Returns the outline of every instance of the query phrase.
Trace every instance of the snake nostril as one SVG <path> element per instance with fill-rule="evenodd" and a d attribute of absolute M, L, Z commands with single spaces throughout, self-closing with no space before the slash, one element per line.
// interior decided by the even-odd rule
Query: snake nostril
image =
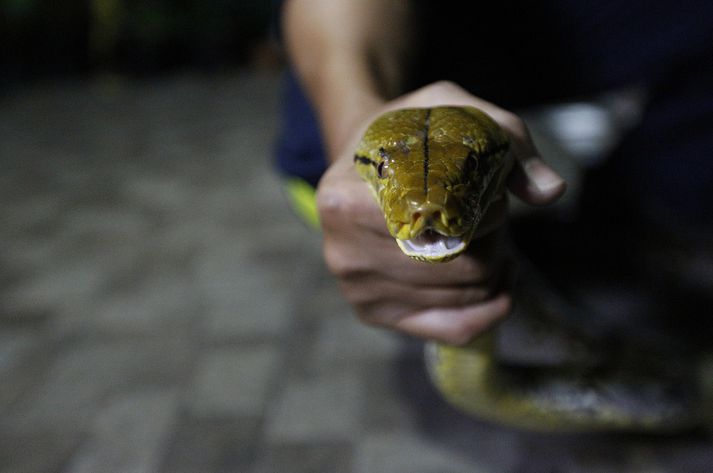
<path fill-rule="evenodd" d="M 440 221 L 441 219 L 441 212 L 439 211 L 435 211 L 432 215 L 433 222 L 434 221 Z"/>
<path fill-rule="evenodd" d="M 412 222 L 414 223 L 418 221 L 421 217 L 421 213 L 419 212 L 414 212 L 412 215 Z"/>

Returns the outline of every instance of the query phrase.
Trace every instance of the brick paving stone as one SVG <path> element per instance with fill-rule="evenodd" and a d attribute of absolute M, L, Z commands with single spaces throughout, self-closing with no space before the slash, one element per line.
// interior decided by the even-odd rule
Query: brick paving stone
<path fill-rule="evenodd" d="M 189 397 L 189 411 L 194 417 L 215 418 L 228 418 L 262 414 L 269 391 L 276 379 L 280 353 L 278 346 L 264 345 L 252 346 L 254 347 L 220 348 L 209 351 L 199 360 Z"/>
<path fill-rule="evenodd" d="M 140 390 L 111 399 L 100 411 L 92 423 L 88 438 L 73 457 L 63 473 L 121 473 L 125 472 L 140 473 L 153 473 L 157 471 L 171 430 L 175 421 L 178 399 L 176 390 Z"/>
<path fill-rule="evenodd" d="M 246 274 L 244 263 L 245 259 L 250 257 L 251 246 L 242 239 L 235 236 L 224 235 L 214 236 L 206 242 L 206 245 L 200 253 L 195 256 L 195 273 L 198 286 L 209 288 L 216 286 L 220 287 L 229 284 L 233 281 L 241 282 L 251 276 Z M 259 272 L 261 268 L 253 268 Z"/>
<path fill-rule="evenodd" d="M 0 473 L 39 473 L 58 472 L 81 441 L 81 437 L 78 432 L 63 429 L 55 430 L 39 428 L 31 432 L 17 432 L 0 426 Z"/>
<path fill-rule="evenodd" d="M 36 327 L 13 328 L 0 329 L 0 380 L 6 380 L 0 384 L 0 412 L 2 412 L 15 402 L 26 390 L 32 384 L 35 373 L 31 366 L 31 361 L 34 355 L 43 347 L 42 340 L 36 336 Z"/>
<path fill-rule="evenodd" d="M 189 281 L 179 275 L 169 273 L 151 277 L 134 286 L 104 297 L 91 312 L 91 316 L 86 324 L 90 330 L 96 330 L 102 333 L 121 334 L 152 334 L 156 335 L 179 332 L 192 322 L 199 310 L 198 297 Z"/>
<path fill-rule="evenodd" d="M 314 367 L 355 365 L 355 363 L 378 360 L 389 360 L 395 357 L 400 347 L 399 337 L 387 331 L 363 325 L 352 315 L 351 311 L 343 311 L 324 318 L 319 325 L 317 339 L 312 356 Z"/>
<path fill-rule="evenodd" d="M 121 188 L 122 197 L 129 203 L 139 208 L 148 208 L 154 212 L 168 215 L 179 214 L 194 201 L 197 196 L 197 188 L 191 184 L 190 180 L 183 176 L 155 174 L 146 174 L 135 176 L 122 183 Z"/>
<path fill-rule="evenodd" d="M 289 291 L 275 291 L 274 274 L 258 266 L 246 271 L 245 247 L 237 242 L 232 242 L 225 246 L 216 246 L 197 256 L 197 280 L 205 310 L 203 317 L 205 330 L 209 336 L 217 338 L 236 337 L 252 337 L 280 335 L 287 329 L 292 319 L 291 303 L 288 299 Z"/>
<path fill-rule="evenodd" d="M 352 448 L 350 443 L 329 442 L 323 443 L 291 444 L 271 446 L 262 453 L 255 466 L 249 473 L 272 473 L 279 472 L 302 473 L 352 473 Z"/>
<path fill-rule="evenodd" d="M 301 310 L 305 318 L 315 318 L 319 324 L 324 319 L 334 317 L 347 318 L 351 317 L 355 324 L 359 323 L 353 311 L 345 300 L 338 291 L 336 283 L 321 262 L 321 255 L 319 251 L 315 252 L 313 248 L 312 253 L 314 257 L 319 258 L 320 264 L 315 272 L 309 285 L 309 293 L 302 295 L 301 301 Z M 321 248 L 316 246 L 318 250 Z"/>
<path fill-rule="evenodd" d="M 68 210 L 62 215 L 57 237 L 65 240 L 76 239 L 87 239 L 91 238 L 98 239 L 107 246 L 111 246 L 113 242 L 126 241 L 139 242 L 151 229 L 151 222 L 149 218 L 134 209 L 111 206 L 86 205 L 82 206 L 76 206 Z"/>
<path fill-rule="evenodd" d="M 61 210 L 63 202 L 54 195 L 30 195 L 18 202 L 5 206 L 0 211 L 0 218 L 3 222 L 0 232 L 8 236 L 16 235 L 19 233 L 34 233 L 37 227 L 52 221 L 56 219 L 57 213 Z"/>
<path fill-rule="evenodd" d="M 22 398 L 3 415 L 0 425 L 7 425 L 23 432 L 46 428 L 53 429 L 65 429 L 69 432 L 83 429 L 101 406 L 104 400 L 120 392 L 150 384 L 173 385 L 184 377 L 191 354 L 190 344 L 184 339 L 172 337 L 166 339 L 122 342 L 98 341 L 94 343 L 78 343 L 61 352 L 47 373 L 46 377 L 33 392 Z"/>
<path fill-rule="evenodd" d="M 32 330 L 19 328 L 11 329 L 3 329 L 0 325 L 0 379 L 4 378 L 9 372 L 17 367 L 28 353 L 31 350 L 39 343 Z"/>
<path fill-rule="evenodd" d="M 407 397 L 409 393 L 404 393 L 398 386 L 399 378 L 399 364 L 394 360 L 387 361 L 383 360 L 360 364 L 363 371 L 364 395 L 364 410 L 362 418 L 367 432 L 395 430 L 408 430 L 417 428 L 417 417 L 414 413 L 415 408 Z M 417 393 L 410 393 L 415 397 Z"/>
<path fill-rule="evenodd" d="M 203 316 L 205 331 L 210 337 L 216 339 L 240 337 L 248 338 L 272 336 L 278 336 L 288 329 L 292 320 L 292 313 L 291 306 L 284 293 L 274 293 L 269 290 L 270 285 L 260 279 L 257 273 L 253 279 L 242 281 L 239 288 L 232 284 L 214 285 L 209 289 L 204 288 L 204 312 Z"/>
<path fill-rule="evenodd" d="M 361 422 L 362 404 L 364 400 L 360 382 L 356 374 L 345 371 L 341 372 L 329 373 L 307 380 L 290 382 L 281 392 L 266 417 L 266 436 L 269 443 L 275 444 L 306 442 L 350 441 L 361 434 Z"/>
<path fill-rule="evenodd" d="M 211 216 L 199 213 L 197 209 L 195 214 L 188 214 L 190 211 L 179 214 L 165 220 L 157 231 L 154 237 L 156 241 L 160 241 L 166 250 L 177 252 L 188 251 L 193 255 L 203 249 L 211 246 L 211 242 L 219 235 L 225 235 L 225 239 L 234 236 L 230 230 L 226 228 L 224 222 L 218 220 Z"/>
<path fill-rule="evenodd" d="M 93 298 L 102 290 L 107 283 L 109 276 L 104 268 L 97 265 L 90 261 L 75 260 L 70 262 L 63 263 L 57 267 L 48 268 L 30 278 L 24 280 L 6 294 L 3 306 L 9 311 L 21 311 L 31 309 L 42 309 L 62 307 L 75 302 L 84 302 Z"/>
<path fill-rule="evenodd" d="M 198 419 L 184 416 L 177 425 L 161 467 L 157 472 L 164 473 L 190 473 L 211 472 L 220 473 L 249 472 L 255 458 L 257 448 L 260 440 L 259 431 L 261 420 L 260 416 L 243 417 L 227 419 Z M 272 470 L 276 472 L 288 470 Z"/>
<path fill-rule="evenodd" d="M 429 441 L 412 432 L 405 431 L 380 434 L 372 434 L 361 439 L 356 450 L 354 473 L 371 473 L 377 471 L 381 473 L 482 473 L 508 470 L 490 470 L 467 458 L 442 446 Z"/>
<path fill-rule="evenodd" d="M 4 238 L 4 243 L 0 249 L 0 258 L 6 271 L 10 271 L 21 274 L 27 273 L 49 265 L 57 264 L 57 261 L 64 257 L 66 248 L 66 243 L 53 235 L 37 234 L 21 238 L 8 237 Z"/>
<path fill-rule="evenodd" d="M 259 204 L 260 200 L 264 193 L 259 191 L 257 196 L 250 196 L 246 188 L 247 184 L 241 184 L 240 190 L 236 189 L 234 181 L 213 183 L 200 189 L 193 201 L 194 207 L 188 209 L 193 212 L 198 211 L 213 219 L 227 223 L 240 223 L 239 235 L 242 236 L 252 232 L 255 225 L 261 221 L 245 218 L 254 212 L 258 212 L 264 209 Z M 263 190 L 270 188 L 271 182 L 265 182 L 264 176 L 258 176 L 253 178 L 261 185 Z M 265 216 L 272 216 L 269 212 L 265 212 Z M 196 219 L 201 216 L 190 214 Z"/>

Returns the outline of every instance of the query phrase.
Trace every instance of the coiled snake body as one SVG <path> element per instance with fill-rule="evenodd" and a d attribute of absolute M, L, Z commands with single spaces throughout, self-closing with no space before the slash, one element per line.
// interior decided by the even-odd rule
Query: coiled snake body
<path fill-rule="evenodd" d="M 465 250 L 491 203 L 504 196 L 506 178 L 512 166 L 508 135 L 485 113 L 472 107 L 443 106 L 423 109 L 405 109 L 388 112 L 376 119 L 365 132 L 354 157 L 356 170 L 369 185 L 384 214 L 388 229 L 404 253 L 420 261 L 443 262 L 454 258 Z M 493 333 L 482 336 L 465 348 L 430 342 L 426 348 L 426 362 L 433 382 L 445 398 L 460 409 L 477 416 L 526 428 L 576 430 L 674 430 L 690 426 L 691 414 L 680 404 L 659 393 L 657 385 L 641 381 L 632 388 L 631 379 L 608 373 L 590 380 L 579 373 L 557 374 L 541 370 L 510 369 L 499 362 L 495 354 L 495 339 Z"/>

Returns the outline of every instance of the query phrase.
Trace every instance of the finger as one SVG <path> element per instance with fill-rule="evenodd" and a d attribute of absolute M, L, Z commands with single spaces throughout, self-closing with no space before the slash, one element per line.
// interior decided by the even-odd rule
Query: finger
<path fill-rule="evenodd" d="M 501 293 L 492 299 L 475 305 L 461 308 L 431 309 L 415 313 L 402 317 L 393 324 L 392 328 L 420 338 L 436 340 L 445 343 L 455 345 L 465 345 L 474 338 L 491 328 L 495 324 L 507 316 L 511 310 L 512 304 L 511 296 L 506 293 Z"/>
<path fill-rule="evenodd" d="M 356 242 L 352 241 L 348 242 L 338 238 L 328 238 L 325 234 L 325 258 L 331 271 L 341 279 L 355 283 L 376 275 L 385 279 L 398 280 L 415 287 L 433 287 L 464 286 L 481 284 L 494 278 L 505 263 L 508 253 L 504 240 L 504 228 L 471 243 L 470 249 L 464 254 L 449 262 L 433 264 L 416 261 L 403 254 L 392 237 L 384 237 L 383 241 L 372 238 L 365 238 Z"/>
<path fill-rule="evenodd" d="M 356 225 L 370 230 L 385 237 L 389 235 L 383 214 L 373 197 L 367 185 L 353 168 L 353 164 L 340 161 L 333 164 L 324 175 L 317 188 L 317 206 L 321 222 L 325 230 L 339 231 Z"/>
<path fill-rule="evenodd" d="M 482 302 L 488 298 L 499 284 L 497 280 L 487 284 L 456 286 L 435 285 L 431 286 L 414 286 L 397 280 L 389 279 L 377 274 L 362 277 L 359 281 L 340 281 L 340 288 L 342 292 L 352 304 L 361 308 L 363 313 L 370 312 L 369 309 L 383 305 L 395 307 L 399 306 L 411 311 L 423 310 L 430 307 L 462 307 Z"/>
<path fill-rule="evenodd" d="M 535 205 L 544 205 L 556 201 L 566 191 L 566 184 L 564 180 L 557 172 L 544 162 L 535 146 L 524 122 L 516 116 L 512 116 L 502 124 L 512 137 L 511 151 L 515 161 L 513 168 L 508 180 L 508 187 L 517 197 L 527 203 Z"/>
<path fill-rule="evenodd" d="M 439 81 L 420 88 L 410 93 L 404 95 L 386 105 L 386 109 L 395 109 L 407 107 L 430 107 L 443 105 L 462 106 L 473 106 L 481 109 L 492 115 L 491 111 L 500 109 L 491 103 L 472 95 L 467 91 L 455 83 L 448 81 Z"/>
<path fill-rule="evenodd" d="M 562 196 L 566 190 L 566 183 L 563 178 L 538 156 L 534 155 L 525 157 L 516 158 L 512 171 L 508 179 L 508 187 L 510 191 L 522 200 L 527 203 L 535 205 L 546 205 L 554 202 Z"/>

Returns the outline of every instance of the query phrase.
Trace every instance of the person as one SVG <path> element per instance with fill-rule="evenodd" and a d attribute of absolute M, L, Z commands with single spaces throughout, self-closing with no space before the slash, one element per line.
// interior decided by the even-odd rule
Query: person
<path fill-rule="evenodd" d="M 317 207 L 322 228 L 325 260 L 344 294 L 363 322 L 458 346 L 468 343 L 508 315 L 513 303 L 510 287 L 512 259 L 506 236 L 507 205 L 491 209 L 471 251 L 448 263 L 433 265 L 416 262 L 403 255 L 385 229 L 384 218 L 369 191 L 353 169 L 353 150 L 369 122 L 386 110 L 441 105 L 473 105 L 487 112 L 510 134 L 516 164 L 507 185 L 512 194 L 529 204 L 546 205 L 556 201 L 565 191 L 566 183 L 540 156 L 522 119 L 509 110 L 592 95 L 633 85 L 644 89 L 648 97 L 643 118 L 584 187 L 583 210 L 600 215 L 597 227 L 615 228 L 606 236 L 612 241 L 627 233 L 634 221 L 643 229 L 652 223 L 666 234 L 710 236 L 713 195 L 713 101 L 713 4 L 703 1 L 644 0 L 589 2 L 567 0 L 478 2 L 377 0 L 286 0 L 281 6 L 282 37 L 290 63 L 285 94 L 286 109 L 277 156 L 278 167 L 285 173 L 317 186 Z M 525 235 L 535 248 L 544 240 Z"/>

